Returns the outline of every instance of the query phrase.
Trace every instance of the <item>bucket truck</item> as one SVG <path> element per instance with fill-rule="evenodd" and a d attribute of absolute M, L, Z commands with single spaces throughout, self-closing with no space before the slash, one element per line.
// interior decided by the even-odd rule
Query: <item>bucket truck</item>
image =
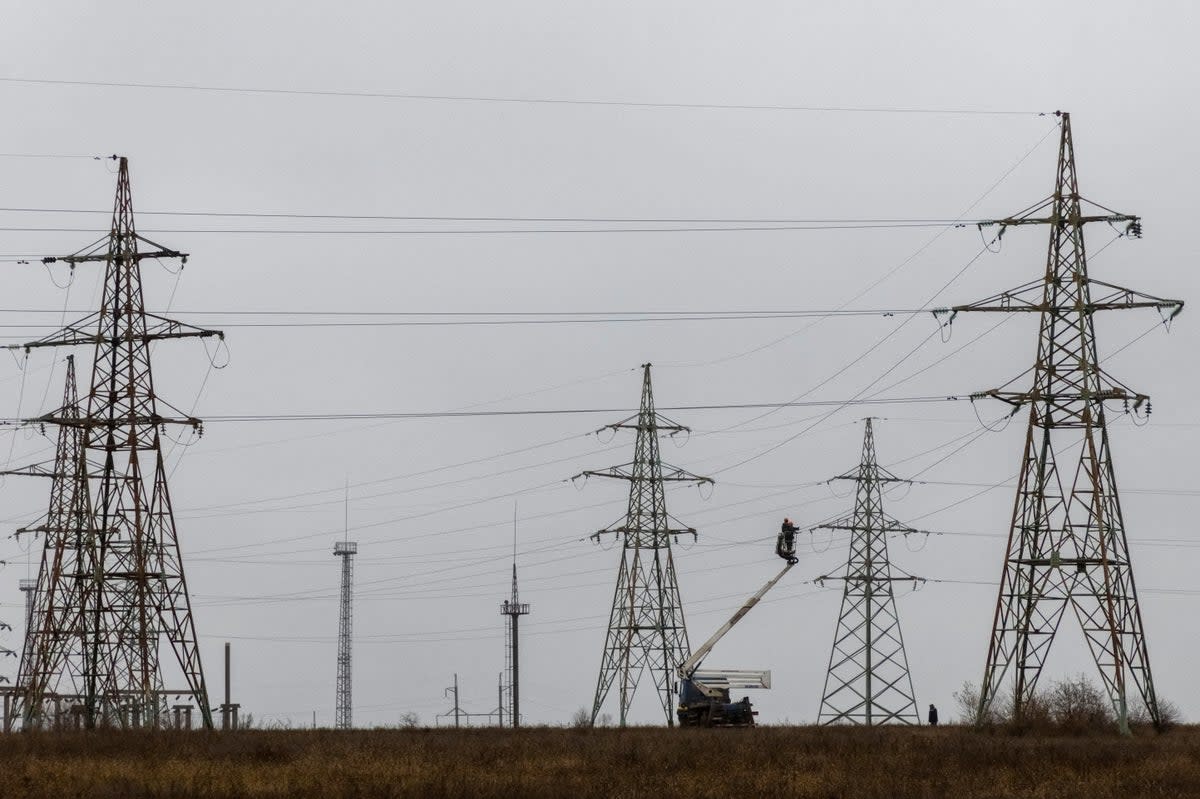
<path fill-rule="evenodd" d="M 734 615 L 678 668 L 680 683 L 677 717 L 681 726 L 707 726 L 740 727 L 753 726 L 756 714 L 747 696 L 738 702 L 730 702 L 730 691 L 745 689 L 770 689 L 771 672 L 767 670 L 700 670 L 700 664 L 713 648 L 779 581 L 797 563 L 793 554 L 788 553 L 786 566 L 742 605 Z"/>

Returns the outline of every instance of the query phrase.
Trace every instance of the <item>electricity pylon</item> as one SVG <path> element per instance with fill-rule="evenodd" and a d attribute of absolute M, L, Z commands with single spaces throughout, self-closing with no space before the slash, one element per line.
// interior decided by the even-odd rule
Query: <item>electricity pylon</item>
<path fill-rule="evenodd" d="M 25 422 L 58 424 L 79 429 L 82 440 L 78 492 L 87 494 L 68 516 L 64 528 L 79 541 L 75 556 L 83 569 L 69 607 L 45 622 L 42 640 L 67 648 L 30 666 L 30 685 L 47 686 L 65 677 L 80 683 L 85 725 L 158 726 L 168 718 L 167 697 L 188 697 L 199 708 L 205 729 L 213 725 L 163 459 L 160 434 L 169 425 L 183 425 L 200 432 L 201 420 L 173 409 L 155 391 L 151 366 L 152 343 L 164 339 L 222 336 L 218 331 L 197 328 L 145 311 L 140 264 L 145 259 L 186 259 L 187 254 L 161 246 L 136 233 L 127 158 L 121 157 L 110 234 L 73 255 L 43 260 L 71 265 L 94 262 L 106 265 L 101 310 L 40 340 L 12 347 L 26 349 L 87 345 L 93 347 L 92 377 L 83 414 L 52 414 Z M 163 649 L 174 656 L 180 683 L 169 683 L 164 675 Z M 70 643 L 82 638 L 82 653 L 76 673 Z M 31 692 L 28 712 L 35 712 L 46 696 Z"/>
<path fill-rule="evenodd" d="M 1079 190 L 1069 113 L 1059 113 L 1061 133 L 1054 194 L 1012 217 L 984 224 L 1000 226 L 1001 235 L 1009 226 L 1044 224 L 1051 228 L 1046 266 L 1042 279 L 952 311 L 1026 312 L 1039 314 L 1040 326 L 1032 388 L 1012 391 L 1011 383 L 973 396 L 996 398 L 1012 405 L 1014 414 L 1028 404 L 1029 420 L 1006 554 L 980 696 L 979 718 L 985 718 L 1009 669 L 1014 669 L 1013 712 L 1018 719 L 1031 698 L 1066 609 L 1070 607 L 1080 624 L 1123 732 L 1128 730 L 1127 677 L 1131 677 L 1153 722 L 1160 720 L 1107 431 L 1105 402 L 1121 402 L 1126 410 L 1150 412 L 1149 399 L 1109 376 L 1101 366 L 1092 319 L 1097 311 L 1136 308 L 1156 308 L 1167 323 L 1182 310 L 1183 302 L 1158 298 L 1088 277 L 1083 226 L 1094 221 L 1126 226 L 1125 233 L 1140 238 L 1141 218 L 1089 203 L 1097 211 L 1085 214 Z"/>
<path fill-rule="evenodd" d="M 20 528 L 16 534 L 43 534 L 43 545 L 38 574 L 31 594 L 17 683 L 14 711 L 26 728 L 45 725 L 62 726 L 62 702 L 74 706 L 83 702 L 87 667 L 87 616 L 83 610 L 94 602 L 92 576 L 95 565 L 95 542 L 84 452 L 84 426 L 70 421 L 80 419 L 74 355 L 67 355 L 63 404 L 49 418 L 59 423 L 54 462 L 49 470 L 39 464 L 13 473 L 49 477 L 51 481 L 49 508 L 42 524 Z"/>
<path fill-rule="evenodd" d="M 844 576 L 821 576 L 817 581 L 842 580 L 844 589 L 819 715 L 820 724 L 845 722 L 869 726 L 888 723 L 919 724 L 919 717 L 912 687 L 892 584 L 899 581 L 915 583 L 921 579 L 910 575 L 893 576 L 888 554 L 887 535 L 918 533 L 884 513 L 881 493 L 885 484 L 905 482 L 877 463 L 871 417 L 866 419 L 861 462 L 857 470 L 833 479 L 854 481 L 857 489 L 853 515 L 813 528 L 850 532 L 849 555 Z"/>
<path fill-rule="evenodd" d="M 626 726 L 630 706 L 643 671 L 650 670 L 668 726 L 673 726 L 678 668 L 691 654 L 670 543 L 681 534 L 697 535 L 695 529 L 683 526 L 667 513 L 664 486 L 666 482 L 713 482 L 662 462 L 659 452 L 659 433 L 673 434 L 690 430 L 655 412 L 651 380 L 651 364 L 644 364 L 640 409 L 637 414 L 601 429 L 636 431 L 634 460 L 602 471 L 584 471 L 582 475 L 622 479 L 630 482 L 627 512 L 623 520 L 590 536 L 597 541 L 605 534 L 613 534 L 622 540 L 621 559 L 594 701 L 591 721 L 594 726 L 604 701 L 615 680 L 619 685 L 619 725 Z"/>

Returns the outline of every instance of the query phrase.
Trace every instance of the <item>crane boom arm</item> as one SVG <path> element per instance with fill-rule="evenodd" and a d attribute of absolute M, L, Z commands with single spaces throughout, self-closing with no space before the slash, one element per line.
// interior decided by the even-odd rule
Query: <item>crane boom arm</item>
<path fill-rule="evenodd" d="M 683 663 L 678 668 L 678 673 L 681 678 L 689 679 L 716 644 L 764 597 L 795 564 L 789 562 L 777 575 L 770 580 L 755 594 L 746 601 L 723 626 L 716 631 L 712 636 Z"/>

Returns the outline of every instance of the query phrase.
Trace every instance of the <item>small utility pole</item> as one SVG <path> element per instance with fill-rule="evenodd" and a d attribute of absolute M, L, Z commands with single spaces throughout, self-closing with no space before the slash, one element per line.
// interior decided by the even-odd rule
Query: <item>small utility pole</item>
<path fill-rule="evenodd" d="M 225 686 L 224 703 L 220 706 L 223 730 L 238 729 L 238 711 L 241 705 L 232 703 L 231 698 L 231 646 L 229 642 L 225 642 L 224 649 L 224 674 Z"/>
<path fill-rule="evenodd" d="M 452 712 L 454 717 L 454 723 L 456 728 L 460 727 L 460 721 L 461 711 L 459 699 L 458 675 L 455 673 L 452 687 L 446 689 L 445 694 L 452 694 L 454 703 Z"/>

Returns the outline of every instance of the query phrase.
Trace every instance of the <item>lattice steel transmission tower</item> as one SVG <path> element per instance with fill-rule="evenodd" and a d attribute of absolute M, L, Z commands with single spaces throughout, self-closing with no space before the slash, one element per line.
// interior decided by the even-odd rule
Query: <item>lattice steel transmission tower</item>
<path fill-rule="evenodd" d="M 1025 312 L 1039 314 L 1040 326 L 1032 388 L 1016 391 L 1007 385 L 974 395 L 999 399 L 1012 405 L 1014 414 L 1028 404 L 1029 420 L 1012 520 L 980 698 L 980 719 L 987 715 L 1009 670 L 1013 669 L 1013 712 L 1018 719 L 1031 698 L 1066 609 L 1070 608 L 1080 624 L 1123 731 L 1128 731 L 1128 677 L 1132 680 L 1154 723 L 1160 720 L 1107 431 L 1105 403 L 1122 402 L 1125 411 L 1149 411 L 1149 399 L 1109 376 L 1100 364 L 1093 323 L 1095 312 L 1131 308 L 1156 308 L 1168 323 L 1184 307 L 1181 301 L 1158 298 L 1089 277 L 1083 227 L 1092 221 L 1124 226 L 1128 236 L 1141 237 L 1141 219 L 1091 203 L 1080 197 L 1069 114 L 1060 113 L 1061 136 L 1053 195 L 1013 216 L 985 224 L 999 225 L 1002 234 L 1009 226 L 1037 224 L 1050 226 L 1046 271 L 1041 279 L 953 311 Z M 1085 214 L 1084 202 L 1096 210 Z"/>
<path fill-rule="evenodd" d="M 127 158 L 121 157 L 110 234 L 71 256 L 42 259 L 48 263 L 104 263 L 105 277 L 100 310 L 52 335 L 16 348 L 92 345 L 94 351 L 91 383 L 82 414 L 60 413 L 24 421 L 78 428 L 82 446 L 76 487 L 72 491 L 60 533 L 76 542 L 70 546 L 80 577 L 66 580 L 72 586 L 53 590 L 48 574 L 46 598 L 70 599 L 41 620 L 40 647 L 30 664 L 26 717 L 41 714 L 48 686 L 65 680 L 79 684 L 85 725 L 158 726 L 169 720 L 168 697 L 186 697 L 199 708 L 204 728 L 213 725 L 159 437 L 168 426 L 182 425 L 200 433 L 201 421 L 172 407 L 155 392 L 150 355 L 153 343 L 163 339 L 219 337 L 220 332 L 194 327 L 145 311 L 141 270 L 143 259 L 186 261 L 187 255 L 151 241 L 136 233 Z M 167 650 L 179 668 L 169 683 L 161 654 Z M 77 642 L 82 641 L 82 654 L 74 650 Z"/>
<path fill-rule="evenodd" d="M 506 704 L 512 728 L 520 727 L 519 690 L 520 679 L 519 664 L 519 618 L 530 613 L 530 604 L 519 602 L 516 559 L 516 521 L 514 517 L 514 546 L 512 572 L 511 597 L 501 603 L 500 613 L 508 619 L 505 625 L 505 670 L 504 674 L 507 684 L 501 688 L 501 700 L 498 710 L 500 714 L 500 726 L 503 726 L 503 718 Z"/>
<path fill-rule="evenodd" d="M 846 722 L 868 726 L 890 723 L 919 724 L 919 715 L 914 696 L 893 589 L 895 582 L 917 583 L 921 579 L 910 575 L 894 576 L 888 555 L 887 536 L 919 532 L 889 517 L 883 510 L 883 487 L 888 484 L 905 482 L 877 464 L 872 419 L 866 418 L 861 462 L 857 470 L 833 479 L 856 482 L 855 506 L 852 515 L 813 528 L 849 532 L 850 538 L 849 555 L 844 576 L 821 576 L 817 581 L 842 580 L 844 592 L 833 643 L 818 721 L 823 724 Z"/>
<path fill-rule="evenodd" d="M 345 540 L 334 544 L 333 554 L 342 559 L 339 613 L 339 623 L 336 684 L 335 729 L 350 729 L 352 725 L 352 629 L 353 589 L 353 559 L 357 552 L 357 543 Z"/>
<path fill-rule="evenodd" d="M 596 723 L 601 707 L 614 682 L 619 684 L 619 724 L 625 727 L 631 704 L 643 670 L 650 670 L 668 726 L 674 726 L 674 708 L 677 691 L 677 667 L 691 655 L 671 545 L 680 534 L 697 535 L 694 528 L 684 526 L 667 513 L 664 485 L 669 482 L 713 483 L 709 478 L 697 476 L 661 461 L 659 450 L 659 435 L 690 431 L 655 411 L 651 380 L 651 364 L 644 364 L 640 411 L 635 415 L 602 429 L 636 431 L 634 461 L 602 471 L 584 471 L 582 475 L 622 479 L 631 483 L 625 519 L 591 536 L 598 541 L 604 534 L 613 534 L 623 541 L 613 603 L 592 711 L 592 725 Z"/>
<path fill-rule="evenodd" d="M 37 579 L 22 581 L 21 590 L 26 592 L 26 623 L 13 712 L 26 728 L 63 725 L 63 703 L 82 710 L 85 694 L 84 677 L 87 647 L 85 608 L 91 599 L 90 580 L 96 555 L 84 458 L 84 427 L 63 421 L 80 417 L 74 355 L 67 355 L 63 403 L 51 416 L 59 420 L 55 457 L 51 465 L 37 464 L 2 474 L 12 474 L 47 477 L 51 480 L 49 507 L 42 523 L 19 528 L 17 534 L 43 535 L 43 544 Z"/>

